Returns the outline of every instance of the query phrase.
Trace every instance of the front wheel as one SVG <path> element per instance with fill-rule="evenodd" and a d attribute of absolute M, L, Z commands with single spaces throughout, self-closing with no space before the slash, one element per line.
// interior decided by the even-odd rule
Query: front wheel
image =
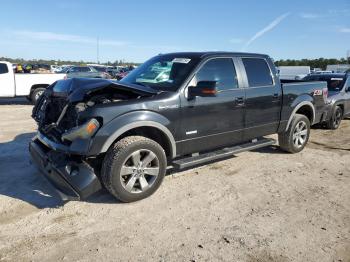
<path fill-rule="evenodd" d="M 330 119 L 326 124 L 327 128 L 330 129 L 334 130 L 339 128 L 340 125 L 343 117 L 343 112 L 341 108 L 342 107 L 337 106 L 336 107 Z"/>
<path fill-rule="evenodd" d="M 167 164 L 166 157 L 164 150 L 158 143 L 150 139 L 140 136 L 130 136 L 122 139 L 114 144 L 108 151 L 103 162 L 101 176 L 104 185 L 109 192 L 118 199 L 123 202 L 131 202 L 143 199 L 151 195 L 158 189 L 164 178 Z"/>
<path fill-rule="evenodd" d="M 308 141 L 310 134 L 310 121 L 305 115 L 295 114 L 289 126 L 288 130 L 282 133 L 278 133 L 278 137 L 280 148 L 288 152 L 293 153 L 297 153 L 303 150 Z"/>
<path fill-rule="evenodd" d="M 44 92 L 45 92 L 46 89 L 44 88 L 38 88 L 34 89 L 30 97 L 31 97 L 31 100 L 34 105 L 36 104 L 36 103 Z"/>

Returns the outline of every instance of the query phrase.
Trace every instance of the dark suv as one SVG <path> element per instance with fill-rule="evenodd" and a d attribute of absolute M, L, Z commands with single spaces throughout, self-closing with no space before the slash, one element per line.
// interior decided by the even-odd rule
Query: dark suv
<path fill-rule="evenodd" d="M 340 125 L 341 122 L 344 117 L 350 117 L 350 79 L 349 74 L 339 73 L 329 73 L 327 74 L 311 74 L 305 77 L 302 81 L 323 81 L 327 82 L 328 90 L 328 114 L 325 120 L 326 126 L 330 129 L 337 129 Z"/>

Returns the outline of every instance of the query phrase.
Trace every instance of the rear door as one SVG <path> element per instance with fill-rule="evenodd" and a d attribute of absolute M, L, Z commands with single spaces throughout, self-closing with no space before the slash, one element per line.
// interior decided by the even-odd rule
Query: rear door
<path fill-rule="evenodd" d="M 15 83 L 13 69 L 11 68 L 9 68 L 9 64 L 4 62 L 0 62 L 0 97 L 14 97 L 15 95 Z"/>
<path fill-rule="evenodd" d="M 241 58 L 243 69 L 246 73 L 245 90 L 246 90 L 245 105 L 246 110 L 245 115 L 245 126 L 244 139 L 247 140 L 258 137 L 277 132 L 278 126 L 279 126 L 282 98 L 282 92 L 279 80 L 275 76 L 275 72 L 272 72 L 273 65 L 270 65 L 268 60 L 263 57 L 243 57 Z"/>
<path fill-rule="evenodd" d="M 214 97 L 197 97 L 189 100 L 185 95 L 181 97 L 181 127 L 178 137 L 180 141 L 177 142 L 178 153 L 183 154 L 208 150 L 240 142 L 243 138 L 244 120 L 244 89 L 240 87 L 240 75 L 237 70 L 233 58 L 227 57 L 220 57 L 216 58 L 212 58 L 206 61 L 195 74 L 189 86 L 195 86 L 198 81 L 217 81 L 218 94 Z"/>
<path fill-rule="evenodd" d="M 348 117 L 350 116 L 350 76 L 347 76 L 347 78 L 344 85 L 345 97 L 345 104 L 344 111 L 345 109 L 344 115 Z"/>

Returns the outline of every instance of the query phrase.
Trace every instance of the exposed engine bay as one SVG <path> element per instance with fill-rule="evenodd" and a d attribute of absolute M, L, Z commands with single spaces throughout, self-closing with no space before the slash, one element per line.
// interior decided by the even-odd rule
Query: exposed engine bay
<path fill-rule="evenodd" d="M 62 135 L 69 130 L 83 124 L 84 119 L 81 119 L 81 113 L 98 105 L 103 105 L 127 100 L 138 99 L 147 96 L 152 96 L 152 92 L 147 92 L 133 88 L 122 86 L 117 83 L 107 80 L 92 80 L 86 81 L 86 79 L 71 79 L 69 80 L 61 80 L 55 83 L 46 90 L 33 109 L 32 116 L 38 124 L 38 130 L 52 140 L 61 143 L 68 143 L 61 139 Z M 89 85 L 84 85 L 85 81 Z"/>

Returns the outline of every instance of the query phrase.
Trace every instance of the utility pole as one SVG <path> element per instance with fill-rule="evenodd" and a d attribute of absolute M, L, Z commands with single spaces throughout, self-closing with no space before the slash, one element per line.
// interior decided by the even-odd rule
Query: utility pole
<path fill-rule="evenodd" d="M 99 65 L 99 35 L 97 38 L 97 62 Z"/>

